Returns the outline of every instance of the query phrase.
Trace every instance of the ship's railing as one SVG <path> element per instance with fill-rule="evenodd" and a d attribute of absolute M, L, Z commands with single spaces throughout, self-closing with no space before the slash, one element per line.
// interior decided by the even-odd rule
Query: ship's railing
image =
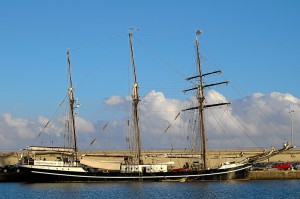
<path fill-rule="evenodd" d="M 78 163 L 69 161 L 68 162 L 60 160 L 51 161 L 43 160 L 33 160 L 35 159 L 24 157 L 26 158 L 23 158 L 19 160 L 19 164 L 27 165 L 31 165 L 48 166 L 74 166 L 78 165 Z"/>

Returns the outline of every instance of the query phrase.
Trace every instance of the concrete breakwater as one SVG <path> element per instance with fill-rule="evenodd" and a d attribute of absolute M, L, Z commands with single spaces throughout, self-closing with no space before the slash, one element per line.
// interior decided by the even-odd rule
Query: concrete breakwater
<path fill-rule="evenodd" d="M 296 170 L 267 170 L 265 171 L 251 171 L 250 174 L 250 180 L 281 180 L 296 179 L 300 179 L 300 171 Z"/>

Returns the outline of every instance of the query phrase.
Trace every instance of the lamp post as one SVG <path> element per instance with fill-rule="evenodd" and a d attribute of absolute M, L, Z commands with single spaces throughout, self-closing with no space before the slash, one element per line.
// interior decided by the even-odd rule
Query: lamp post
<path fill-rule="evenodd" d="M 293 118 L 294 120 L 293 115 L 295 111 L 293 110 L 289 111 L 289 112 L 291 115 L 291 145 L 294 146 L 294 142 L 293 127 Z"/>

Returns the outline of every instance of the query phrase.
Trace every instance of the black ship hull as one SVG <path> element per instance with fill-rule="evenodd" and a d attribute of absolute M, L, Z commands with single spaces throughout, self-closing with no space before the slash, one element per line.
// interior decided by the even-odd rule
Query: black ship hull
<path fill-rule="evenodd" d="M 25 182 L 29 180 L 27 179 L 30 179 L 31 174 L 26 172 L 4 172 L 0 173 L 0 183 L 3 182 Z"/>
<path fill-rule="evenodd" d="M 22 168 L 28 178 L 24 181 L 29 182 L 110 182 L 133 181 L 147 181 L 152 182 L 175 181 L 183 182 L 196 181 L 217 181 L 240 180 L 249 180 L 249 170 L 252 165 L 246 165 L 227 169 L 212 169 L 200 171 L 190 171 L 171 172 L 149 173 L 131 173 L 109 172 L 74 172 L 66 170 L 67 171 L 59 171 L 39 169 L 29 168 Z"/>

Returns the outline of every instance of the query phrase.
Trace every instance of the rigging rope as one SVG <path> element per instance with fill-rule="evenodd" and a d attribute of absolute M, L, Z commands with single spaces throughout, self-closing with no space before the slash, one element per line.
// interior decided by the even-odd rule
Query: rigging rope
<path fill-rule="evenodd" d="M 48 121 L 38 135 L 34 141 L 34 144 L 37 140 L 41 135 L 47 127 L 51 122 L 52 120 L 53 122 L 53 119 L 56 114 L 65 101 L 68 96 L 66 95 L 65 97 L 56 110 L 52 116 L 50 120 L 48 120 Z"/>
<path fill-rule="evenodd" d="M 185 78 L 185 76 L 180 72 L 171 64 L 169 63 L 159 55 L 152 49 L 148 46 L 136 38 L 134 36 L 135 40 L 136 40 L 150 52 L 154 57 L 156 57 L 163 63 L 171 69 L 178 75 L 181 77 Z"/>
<path fill-rule="evenodd" d="M 82 84 L 88 79 L 89 79 L 89 77 L 93 75 L 98 68 L 103 65 L 104 62 L 112 56 L 112 52 L 116 50 L 117 49 L 121 46 L 121 44 L 125 43 L 124 39 L 123 41 L 122 39 L 117 45 L 110 49 L 105 57 L 95 66 L 94 67 L 85 77 L 85 78 L 82 79 L 76 87 L 78 89 L 81 85 Z M 124 37 L 119 36 L 115 38 L 114 39 L 119 39 Z M 112 40 L 113 40 L 113 39 L 109 39 Z M 79 49 L 81 49 L 80 47 Z"/>
<path fill-rule="evenodd" d="M 282 140 L 286 141 L 286 138 L 281 135 L 279 129 L 274 126 L 271 122 L 267 120 L 265 115 L 256 107 L 254 107 L 254 108 L 258 115 L 262 120 L 266 122 L 267 125 L 271 128 L 275 130 L 276 135 L 282 139 Z M 239 97 L 241 98 L 245 95 L 242 95 L 241 89 L 237 87 L 235 83 L 231 80 L 231 84 L 234 89 Z M 215 66 L 219 71 L 220 69 L 220 68 L 216 63 L 214 59 L 213 59 L 209 56 L 207 56 L 210 60 Z M 227 79 L 231 79 L 228 74 L 224 72 L 222 72 L 222 75 Z M 207 61 L 209 60 L 207 59 L 206 59 Z M 205 49 L 204 50 L 205 52 Z"/>

